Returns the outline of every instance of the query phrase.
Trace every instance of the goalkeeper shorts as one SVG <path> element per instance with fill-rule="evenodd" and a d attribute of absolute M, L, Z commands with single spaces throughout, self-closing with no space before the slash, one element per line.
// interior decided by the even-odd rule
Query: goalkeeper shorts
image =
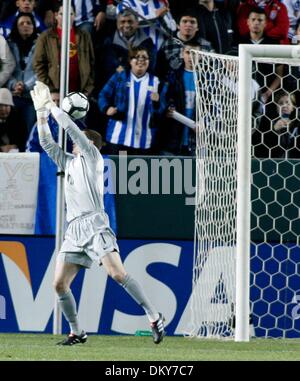
<path fill-rule="evenodd" d="M 108 226 L 105 230 L 97 232 L 91 237 L 89 241 L 84 244 L 84 246 L 76 246 L 66 238 L 58 255 L 57 260 L 65 261 L 66 262 L 76 264 L 86 268 L 90 268 L 93 261 L 100 265 L 101 265 L 101 258 L 107 254 L 115 251 L 119 252 L 119 248 L 117 242 L 116 237 L 112 230 Z"/>

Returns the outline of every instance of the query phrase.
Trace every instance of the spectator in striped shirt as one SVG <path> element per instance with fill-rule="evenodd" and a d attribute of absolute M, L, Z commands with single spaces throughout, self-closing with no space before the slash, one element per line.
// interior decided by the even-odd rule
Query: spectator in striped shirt
<path fill-rule="evenodd" d="M 166 103 L 164 98 L 165 90 L 165 86 L 159 92 L 159 79 L 155 76 L 148 73 L 149 61 L 149 53 L 145 48 L 137 47 L 129 51 L 129 61 L 131 70 L 118 72 L 112 76 L 99 94 L 98 103 L 101 112 L 109 117 L 106 136 L 107 146 L 109 154 L 117 154 L 121 151 L 127 151 L 128 154 L 135 154 L 139 155 L 148 154 L 152 154 L 155 143 L 155 139 L 157 130 L 154 119 L 155 114 L 161 115 L 166 110 Z"/>
<path fill-rule="evenodd" d="M 140 25 L 148 36 L 150 36 L 157 50 L 160 49 L 167 35 L 171 35 L 172 33 L 176 31 L 176 23 L 171 14 L 167 0 L 123 0 L 122 3 L 118 5 L 117 9 L 117 13 L 118 13 L 125 9 L 130 9 L 134 12 L 140 15 Z"/>
<path fill-rule="evenodd" d="M 86 31 L 92 33 L 94 26 L 96 31 L 100 30 L 103 26 L 105 22 L 106 1 L 102 1 L 96 0 L 72 0 L 72 3 L 75 9 L 76 16 L 75 19 L 75 25 L 81 29 Z"/>

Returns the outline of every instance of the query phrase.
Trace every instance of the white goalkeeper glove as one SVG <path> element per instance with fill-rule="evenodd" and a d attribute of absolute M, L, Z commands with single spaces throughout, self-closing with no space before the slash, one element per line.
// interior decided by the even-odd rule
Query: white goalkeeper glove
<path fill-rule="evenodd" d="M 36 85 L 34 87 L 32 91 L 30 91 L 31 97 L 33 101 L 34 107 L 37 112 L 40 116 L 47 117 L 48 117 L 50 111 L 52 107 L 56 106 L 55 102 L 52 99 L 49 88 L 46 85 L 39 81 L 36 81 Z"/>

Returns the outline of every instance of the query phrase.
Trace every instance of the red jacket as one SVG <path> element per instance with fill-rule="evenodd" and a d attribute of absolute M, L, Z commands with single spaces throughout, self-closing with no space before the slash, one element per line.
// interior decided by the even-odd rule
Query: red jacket
<path fill-rule="evenodd" d="M 288 44 L 289 42 L 287 37 L 289 28 L 289 20 L 286 6 L 278 0 L 271 0 L 266 3 L 264 9 L 268 18 L 267 25 L 265 31 L 265 35 L 274 39 L 280 40 L 280 44 Z M 249 29 L 247 23 L 247 19 L 250 11 L 254 8 L 258 6 L 255 0 L 248 0 L 244 3 L 240 4 L 237 11 L 237 28 L 240 36 L 242 37 L 249 33 Z"/>

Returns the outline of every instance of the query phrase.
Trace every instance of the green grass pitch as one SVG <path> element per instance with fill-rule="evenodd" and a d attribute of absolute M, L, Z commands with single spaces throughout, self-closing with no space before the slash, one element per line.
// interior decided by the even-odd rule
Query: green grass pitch
<path fill-rule="evenodd" d="M 158 345 L 153 344 L 151 337 L 89 335 L 87 343 L 68 347 L 56 346 L 56 343 L 64 337 L 40 334 L 0 334 L 0 361 L 21 360 L 25 361 L 30 360 L 37 361 L 41 360 L 104 361 L 223 361 L 293 361 L 300 361 L 300 339 L 254 339 L 247 343 L 236 343 L 231 340 L 203 340 L 180 337 L 165 337 L 164 341 Z"/>

